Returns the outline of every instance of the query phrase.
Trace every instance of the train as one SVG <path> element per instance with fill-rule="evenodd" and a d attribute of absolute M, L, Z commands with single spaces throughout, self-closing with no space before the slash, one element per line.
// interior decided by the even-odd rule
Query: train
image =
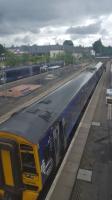
<path fill-rule="evenodd" d="M 5 82 L 10 82 L 18 80 L 24 78 L 39 74 L 47 71 L 49 68 L 50 67 L 58 65 L 61 67 L 65 66 L 64 65 L 64 61 L 62 60 L 58 61 L 54 61 L 44 64 L 46 63 L 40 63 L 35 65 L 29 66 L 14 67 L 10 68 L 2 69 L 0 72 L 0 84 L 3 84 Z"/>
<path fill-rule="evenodd" d="M 37 200 L 41 192 L 47 181 L 53 172 L 58 168 L 59 164 L 69 145 L 71 140 L 72 130 L 79 120 L 81 114 L 83 110 L 94 90 L 104 71 L 103 63 L 99 62 L 93 67 L 88 68 L 79 75 L 65 84 L 55 90 L 39 101 L 15 113 L 8 119 L 0 125 L 0 195 L 1 199 L 26 200 Z"/>

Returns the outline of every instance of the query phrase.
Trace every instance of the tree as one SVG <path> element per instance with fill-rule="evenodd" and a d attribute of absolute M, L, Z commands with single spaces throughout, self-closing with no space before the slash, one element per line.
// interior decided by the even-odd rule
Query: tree
<path fill-rule="evenodd" d="M 73 58 L 72 54 L 68 53 L 65 53 L 64 58 L 65 63 L 66 65 L 69 64 L 73 64 Z"/>
<path fill-rule="evenodd" d="M 96 54 L 102 56 L 112 56 L 112 47 L 110 46 L 106 47 L 103 45 L 101 40 L 100 39 L 98 40 L 95 42 L 94 41 L 93 48 L 94 49 Z"/>
<path fill-rule="evenodd" d="M 63 46 L 72 46 L 73 48 L 73 42 L 70 40 L 65 40 L 63 44 Z"/>
<path fill-rule="evenodd" d="M 63 44 L 64 50 L 66 53 L 73 53 L 73 48 L 74 46 L 72 41 L 70 40 L 65 40 Z"/>
<path fill-rule="evenodd" d="M 1 56 L 4 52 L 5 54 L 5 47 L 4 49 L 3 45 L 0 44 L 0 54 Z"/>
<path fill-rule="evenodd" d="M 98 40 L 93 43 L 93 48 L 96 54 L 97 54 L 101 55 L 103 52 L 103 48 L 104 46 L 102 44 L 101 39 Z"/>

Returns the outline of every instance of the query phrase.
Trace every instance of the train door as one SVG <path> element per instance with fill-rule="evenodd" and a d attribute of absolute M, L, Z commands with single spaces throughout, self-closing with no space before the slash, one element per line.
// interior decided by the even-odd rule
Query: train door
<path fill-rule="evenodd" d="M 66 146 L 65 142 L 64 131 L 63 125 L 61 121 L 57 123 L 53 129 L 53 133 L 54 145 L 54 150 L 55 164 L 57 166 L 60 160 L 60 158 L 61 158 Z"/>
<path fill-rule="evenodd" d="M 59 162 L 60 158 L 60 144 L 59 131 L 59 124 L 56 124 L 53 130 L 53 136 L 54 146 L 54 150 L 55 164 L 57 166 Z"/>
<path fill-rule="evenodd" d="M 4 191 L 7 197 L 7 199 L 19 199 L 21 196 L 21 192 L 20 190 L 21 186 L 21 182 L 20 165 L 19 158 L 18 156 L 16 143 L 7 139 L 0 139 L 0 189 Z"/>
<path fill-rule="evenodd" d="M 65 123 L 64 119 L 62 119 L 64 120 L 59 122 L 60 130 L 60 144 L 61 142 L 60 146 L 61 150 L 60 148 L 61 154 L 62 156 L 66 148 L 67 144 L 65 133 Z"/>

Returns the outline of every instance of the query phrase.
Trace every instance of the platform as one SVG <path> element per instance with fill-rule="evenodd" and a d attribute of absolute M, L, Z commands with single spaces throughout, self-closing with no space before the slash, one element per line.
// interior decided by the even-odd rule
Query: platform
<path fill-rule="evenodd" d="M 74 185 L 70 199 L 73 200 L 91 200 L 107 200 L 112 199 L 112 188 L 111 190 L 112 182 L 112 106 L 109 100 L 108 105 L 106 99 L 107 88 L 110 88 L 110 81 L 109 74 L 107 74 L 107 76 L 101 92 L 101 95 L 97 104 L 97 105 L 94 116 L 93 117 L 92 124 L 89 132 L 89 136 L 87 140 L 87 142 L 82 158 L 79 168 L 78 175 Z M 87 181 L 87 179 L 83 180 L 83 177 L 79 177 L 79 175 L 80 169 L 89 170 L 92 174 L 90 182 Z"/>
<path fill-rule="evenodd" d="M 99 82 L 86 110 L 73 139 L 70 145 L 66 155 L 54 181 L 46 198 L 46 200 L 90 200 L 94 199 L 95 200 L 100 198 L 93 198 L 99 196 L 97 195 L 101 195 L 102 199 L 106 200 L 101 193 L 105 191 L 103 185 L 106 177 L 106 188 L 108 188 L 107 179 L 108 181 L 110 170 L 112 165 L 111 160 L 106 158 L 106 156 L 110 158 L 110 150 L 108 156 L 108 150 L 106 150 L 112 146 L 110 144 L 108 148 L 108 146 L 110 139 L 109 131 L 112 130 L 111 123 L 107 121 L 111 120 L 111 110 L 106 103 L 106 89 L 109 88 L 110 72 L 110 63 L 108 63 L 107 70 L 103 75 Z M 106 145 L 105 148 L 102 148 L 102 144 L 98 143 L 98 139 L 100 142 L 100 138 L 102 142 L 106 141 Z M 105 160 L 108 160 L 110 166 L 105 165 Z M 99 154 L 105 157 L 101 159 Z M 95 179 L 94 174 L 96 174 L 97 182 Z M 104 138 L 108 138 L 109 136 L 109 141 Z M 102 175 L 105 170 L 104 177 Z M 100 182 L 98 181 L 100 176 Z M 96 161 L 99 157 L 98 162 Z M 110 116 L 108 120 L 108 115 Z M 108 113 L 109 111 L 110 115 Z"/>
<path fill-rule="evenodd" d="M 24 96 L 41 87 L 41 85 L 29 84 L 25 84 L 23 85 L 24 84 L 17 86 L 11 88 L 6 91 L 0 92 L 0 96 L 13 97 L 19 97 Z"/>

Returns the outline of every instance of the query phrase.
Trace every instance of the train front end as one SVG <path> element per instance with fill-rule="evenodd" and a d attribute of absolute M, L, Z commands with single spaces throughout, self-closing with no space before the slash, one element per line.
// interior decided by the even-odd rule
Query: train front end
<path fill-rule="evenodd" d="M 24 139 L 13 134 L 10 134 L 6 132 L 0 132 L 0 199 L 22 200 L 37 200 L 39 194 L 42 188 L 41 173 L 39 161 L 38 150 L 37 145 L 33 145 Z"/>

